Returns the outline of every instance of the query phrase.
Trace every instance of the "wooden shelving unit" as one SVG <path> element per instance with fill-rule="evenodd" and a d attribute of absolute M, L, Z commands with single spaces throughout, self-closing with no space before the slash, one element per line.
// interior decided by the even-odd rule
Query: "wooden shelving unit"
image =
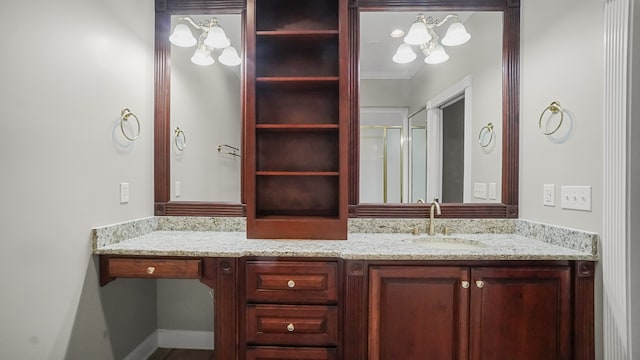
<path fill-rule="evenodd" d="M 347 91 L 346 2 L 342 0 L 253 0 L 248 2 L 247 46 L 248 64 L 247 159 L 245 163 L 247 178 L 247 236 L 251 238 L 346 239 L 347 227 Z"/>

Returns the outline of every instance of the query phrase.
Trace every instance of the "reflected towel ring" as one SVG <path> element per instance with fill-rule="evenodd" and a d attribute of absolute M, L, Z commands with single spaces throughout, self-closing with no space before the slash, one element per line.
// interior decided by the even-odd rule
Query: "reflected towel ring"
<path fill-rule="evenodd" d="M 131 141 L 134 141 L 139 137 L 141 128 L 140 126 L 140 122 L 137 116 L 131 112 L 128 108 L 126 108 L 121 111 L 121 113 L 120 128 L 125 138 L 126 138 Z M 132 117 L 135 119 L 137 127 L 137 133 L 135 136 L 131 136 L 127 135 L 126 130 L 125 132 L 124 122 L 129 120 L 130 117 Z"/>
<path fill-rule="evenodd" d="M 550 105 L 545 108 L 541 114 L 539 120 L 539 124 L 538 124 L 540 132 L 544 135 L 551 135 L 558 131 L 562 125 L 564 116 L 564 112 L 561 107 L 559 103 L 554 100 Z M 560 113 L 560 119 L 558 125 L 552 130 L 547 132 L 543 128 L 542 123 L 544 115 L 548 111 L 552 112 L 552 116 Z"/>
<path fill-rule="evenodd" d="M 176 127 L 174 131 L 175 133 L 175 137 L 174 142 L 176 147 L 179 151 L 183 151 L 186 148 L 187 142 L 185 133 L 178 127 Z"/>
<path fill-rule="evenodd" d="M 494 132 L 493 128 L 494 128 L 493 124 L 491 122 L 481 128 L 480 133 L 479 131 L 478 141 L 481 147 L 485 148 L 487 147 L 493 142 L 494 138 Z M 485 140 L 487 136 L 488 136 L 488 140 Z"/>

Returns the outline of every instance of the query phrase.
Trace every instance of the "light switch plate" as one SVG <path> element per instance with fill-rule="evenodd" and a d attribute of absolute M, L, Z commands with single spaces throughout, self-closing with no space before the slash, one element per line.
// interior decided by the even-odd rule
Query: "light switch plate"
<path fill-rule="evenodd" d="M 555 184 L 544 184 L 543 187 L 543 205 L 546 206 L 554 207 L 555 205 Z"/>
<path fill-rule="evenodd" d="M 497 184 L 494 182 L 490 182 L 488 188 L 488 199 L 492 200 L 496 200 L 497 198 Z"/>
<path fill-rule="evenodd" d="M 123 183 L 120 183 L 120 203 L 123 204 L 128 203 L 130 194 L 129 191 L 129 183 L 125 183 L 127 182 Z"/>
<path fill-rule="evenodd" d="M 176 181 L 175 184 L 175 197 L 180 197 L 181 195 L 181 183 L 180 181 Z"/>
<path fill-rule="evenodd" d="M 592 211 L 591 198 L 591 186 L 561 186 L 561 206 L 563 209 L 567 209 L 587 211 Z"/>
<path fill-rule="evenodd" d="M 474 190 L 473 192 L 474 198 L 483 199 L 487 199 L 487 184 L 485 183 L 474 183 Z"/>

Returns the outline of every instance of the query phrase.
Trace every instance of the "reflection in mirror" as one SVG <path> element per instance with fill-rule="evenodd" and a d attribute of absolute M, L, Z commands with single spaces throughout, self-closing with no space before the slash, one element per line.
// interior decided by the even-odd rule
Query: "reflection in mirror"
<path fill-rule="evenodd" d="M 220 15 L 191 15 L 185 20 L 183 15 L 171 15 L 172 40 L 171 53 L 170 125 L 172 131 L 171 172 L 171 201 L 241 202 L 241 161 L 238 152 L 226 151 L 232 148 L 241 149 L 242 122 L 241 117 L 241 79 L 239 58 L 235 49 L 242 49 L 241 38 L 241 14 L 224 14 Z M 221 38 L 216 39 L 213 35 L 219 34 L 223 31 Z M 190 47 L 176 46 L 176 42 Z M 180 134 L 174 129 L 180 129 Z"/>
<path fill-rule="evenodd" d="M 360 12 L 360 203 L 409 203 L 430 202 L 433 198 L 452 203 L 500 203 L 502 172 L 501 136 L 502 100 L 502 12 Z M 448 40 L 449 25 L 460 21 L 470 36 L 470 40 L 457 46 L 446 46 L 457 42 Z M 478 142 L 478 134 L 489 121 L 493 123 L 497 143 L 485 149 Z M 412 40 L 414 28 L 421 23 L 426 24 L 428 37 L 416 42 Z M 433 61 L 436 50 L 445 52 L 437 61 Z M 407 37 L 411 43 L 428 42 L 416 45 L 406 45 Z M 413 51 L 413 55 L 406 56 L 406 51 Z"/>

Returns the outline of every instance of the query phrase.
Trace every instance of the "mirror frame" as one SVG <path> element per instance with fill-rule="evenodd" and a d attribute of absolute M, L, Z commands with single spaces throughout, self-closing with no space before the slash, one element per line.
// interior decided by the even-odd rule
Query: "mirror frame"
<path fill-rule="evenodd" d="M 349 217 L 423 218 L 429 216 L 429 204 L 385 204 L 359 203 L 359 111 L 359 46 L 360 12 L 369 11 L 503 11 L 503 60 L 502 69 L 503 79 L 502 114 L 502 188 L 501 203 L 442 203 L 442 218 L 518 218 L 519 154 L 519 87 L 520 27 L 520 0 L 351 0 L 349 8 L 350 76 L 349 83 L 350 105 L 350 120 L 349 129 L 350 137 L 349 160 L 350 165 L 349 176 Z"/>
<path fill-rule="evenodd" d="M 519 86 L 520 30 L 520 0 L 349 0 L 349 104 L 349 158 L 348 191 L 349 217 L 421 218 L 428 217 L 429 206 L 417 204 L 359 204 L 359 11 L 418 11 L 503 11 L 503 72 L 502 169 L 501 203 L 469 204 L 443 203 L 441 218 L 518 218 L 519 154 Z M 246 204 L 244 186 L 244 156 L 242 160 L 241 203 L 225 203 L 190 201 L 170 201 L 170 158 L 171 145 L 170 112 L 170 65 L 171 45 L 168 40 L 171 29 L 171 15 L 188 14 L 238 13 L 242 15 L 242 31 L 243 53 L 246 57 L 245 31 L 246 27 L 246 0 L 156 0 L 155 4 L 154 121 L 154 215 L 159 216 L 246 216 Z M 244 118 L 246 107 L 246 96 L 245 61 L 242 65 L 242 140 L 241 153 L 245 153 L 244 140 L 246 133 Z"/>
<path fill-rule="evenodd" d="M 171 150 L 170 91 L 171 69 L 171 45 L 168 39 L 171 31 L 171 16 L 190 14 L 198 15 L 217 14 L 240 14 L 242 18 L 242 53 L 246 54 L 245 32 L 246 24 L 246 0 L 155 0 L 155 34 L 154 75 L 155 79 L 154 96 L 154 215 L 159 216 L 245 216 L 246 211 L 244 189 L 244 157 L 242 157 L 241 173 L 241 200 L 237 203 L 208 202 L 192 201 L 170 201 L 171 174 L 170 170 Z M 245 97 L 245 61 L 241 65 L 241 86 L 242 138 L 241 154 L 245 153 L 244 147 L 245 125 L 244 127 Z"/>

